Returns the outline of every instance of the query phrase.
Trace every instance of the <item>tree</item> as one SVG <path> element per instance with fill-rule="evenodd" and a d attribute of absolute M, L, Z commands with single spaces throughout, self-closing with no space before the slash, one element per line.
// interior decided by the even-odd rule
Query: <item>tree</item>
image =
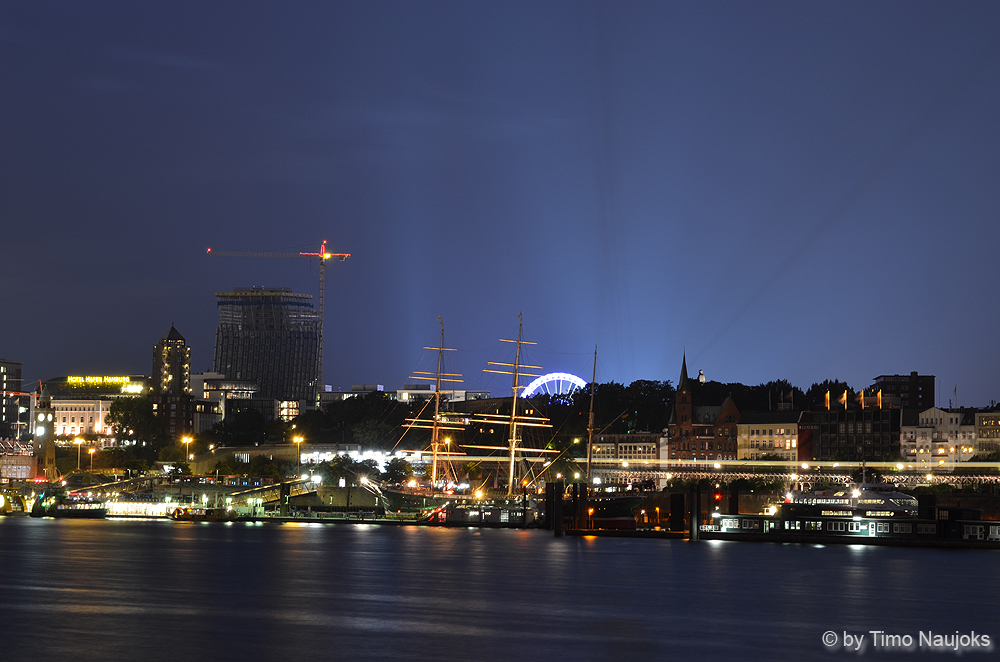
<path fill-rule="evenodd" d="M 634 416 L 633 423 L 635 431 L 650 431 L 657 432 L 667 427 L 674 401 L 675 390 L 670 381 L 637 380 L 631 383 L 625 390 L 625 395 Z"/>
<path fill-rule="evenodd" d="M 391 437 L 394 431 L 393 427 L 385 423 L 370 419 L 366 419 L 351 427 L 351 431 L 355 442 L 361 444 L 363 448 L 381 448 L 387 445 L 386 441 Z M 391 443 L 387 444 L 391 447 Z"/>
<path fill-rule="evenodd" d="M 227 414 L 225 419 L 213 427 L 212 434 L 218 440 L 221 445 L 230 446 L 244 446 L 255 445 L 265 441 L 267 433 L 267 423 L 262 415 L 256 409 L 246 408 Z"/>
<path fill-rule="evenodd" d="M 92 460 L 92 466 L 96 469 L 119 468 L 127 468 L 129 462 L 135 459 L 130 452 L 123 448 L 108 448 L 95 451 Z"/>
<path fill-rule="evenodd" d="M 392 484 L 401 484 L 407 482 L 413 475 L 413 469 L 409 462 L 402 458 L 393 458 L 386 463 L 386 469 L 383 475 L 383 480 Z"/>
<path fill-rule="evenodd" d="M 263 455 L 258 455 L 253 457 L 250 463 L 248 474 L 253 477 L 265 477 L 280 480 L 284 475 L 277 463 L 277 462 Z"/>
<path fill-rule="evenodd" d="M 340 443 L 355 442 L 374 449 L 389 450 L 399 438 L 401 425 L 420 410 L 422 403 L 396 401 L 383 392 L 372 392 L 362 397 L 358 396 L 328 403 L 323 412 L 305 412 L 295 419 L 296 433 L 301 433 L 311 441 L 327 440 Z"/>
<path fill-rule="evenodd" d="M 134 440 L 142 444 L 152 444 L 157 438 L 160 426 L 153 409 L 153 404 L 148 398 L 136 397 L 128 397 L 114 400 L 111 404 L 106 420 L 117 438 Z"/>
<path fill-rule="evenodd" d="M 234 470 L 230 464 L 224 459 L 217 462 L 213 470 L 217 475 L 225 476 L 234 475 Z"/>
<path fill-rule="evenodd" d="M 843 393 L 847 390 L 847 402 L 850 403 L 854 401 L 855 392 L 851 389 L 847 383 L 839 380 L 825 380 L 822 382 L 813 384 L 805 393 L 805 407 L 814 410 L 821 410 L 826 408 L 826 395 L 829 391 L 831 409 L 843 408 L 839 401 Z"/>
<path fill-rule="evenodd" d="M 346 455 L 338 455 L 328 462 L 321 463 L 315 467 L 314 473 L 321 475 L 323 478 L 323 483 L 329 485 L 337 485 L 342 477 L 349 484 L 353 482 L 357 474 L 356 464 L 350 456 Z"/>
<path fill-rule="evenodd" d="M 377 481 L 381 479 L 382 473 L 377 462 L 373 459 L 366 459 L 356 463 L 358 477 L 364 476 L 373 481 Z"/>
<path fill-rule="evenodd" d="M 186 462 L 180 462 L 175 464 L 170 471 L 170 475 L 191 475 L 191 470 L 189 464 Z"/>

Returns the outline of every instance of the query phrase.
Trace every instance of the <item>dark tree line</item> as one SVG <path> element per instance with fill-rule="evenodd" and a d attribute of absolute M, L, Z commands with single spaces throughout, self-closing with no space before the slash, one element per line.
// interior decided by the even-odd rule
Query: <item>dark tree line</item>
<path fill-rule="evenodd" d="M 392 450 L 402 433 L 401 427 L 407 419 L 416 417 L 423 407 L 424 403 L 409 404 L 391 399 L 386 393 L 374 392 L 363 396 L 357 396 L 327 404 L 322 411 L 313 411 L 302 414 L 294 421 L 296 432 L 302 434 L 307 440 L 340 443 L 358 443 L 367 449 L 378 450 Z M 428 412 L 424 411 L 423 417 L 429 418 Z"/>
<path fill-rule="evenodd" d="M 429 431 L 403 428 L 407 418 L 430 418 L 424 402 L 407 403 L 394 400 L 384 393 L 377 392 L 328 403 L 323 410 L 305 412 L 290 423 L 266 420 L 258 411 L 231 403 L 226 419 L 209 431 L 194 436 L 194 441 L 186 448 L 176 440 L 163 436 L 151 402 L 146 398 L 123 398 L 113 402 L 108 420 L 119 439 L 131 439 L 135 444 L 114 456 L 95 456 L 95 466 L 150 465 L 157 459 L 181 461 L 187 453 L 200 454 L 213 445 L 220 447 L 276 443 L 300 436 L 313 443 L 356 443 L 367 449 L 388 451 L 398 447 L 414 449 L 427 447 Z M 612 382 L 597 385 L 594 400 L 594 434 L 659 433 L 668 426 L 675 402 L 675 387 L 670 381 L 638 380 L 628 385 Z M 758 385 L 709 381 L 703 384 L 694 379 L 690 383 L 696 404 L 716 406 L 731 396 L 740 411 L 823 410 L 827 391 L 834 406 L 844 394 L 853 403 L 858 393 L 841 380 L 827 380 L 813 384 L 805 391 L 782 378 Z M 531 443 L 566 452 L 565 457 L 584 456 L 592 389 L 589 385 L 566 396 L 535 395 L 526 406 L 550 420 L 552 428 L 528 429 Z M 507 430 L 499 426 L 472 425 L 464 432 L 448 433 L 454 451 L 466 445 L 506 446 Z M 228 467 L 238 473 L 270 474 L 278 468 L 262 467 Z M 501 402 L 496 413 L 509 412 L 510 404 Z"/>

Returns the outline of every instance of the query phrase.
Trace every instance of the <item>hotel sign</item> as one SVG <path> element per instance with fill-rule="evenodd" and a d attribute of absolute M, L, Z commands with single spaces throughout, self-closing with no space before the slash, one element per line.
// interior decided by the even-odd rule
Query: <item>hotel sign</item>
<path fill-rule="evenodd" d="M 67 376 L 67 383 L 82 386 L 110 386 L 114 385 L 119 386 L 131 382 L 131 378 L 127 376 Z"/>
<path fill-rule="evenodd" d="M 140 394 L 144 391 L 145 385 L 142 381 L 135 382 L 128 376 L 68 376 L 66 379 L 66 386 L 73 388 L 106 389 L 116 389 L 123 393 L 136 394 Z"/>

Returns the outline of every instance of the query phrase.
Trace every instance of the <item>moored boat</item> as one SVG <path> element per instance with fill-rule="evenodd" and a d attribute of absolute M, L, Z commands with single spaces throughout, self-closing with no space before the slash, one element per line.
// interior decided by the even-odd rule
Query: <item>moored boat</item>
<path fill-rule="evenodd" d="M 234 510 L 230 508 L 210 508 L 200 507 L 182 506 L 174 509 L 168 516 L 176 521 L 210 522 L 221 521 L 235 521 L 237 516 Z"/>
<path fill-rule="evenodd" d="M 444 504 L 431 511 L 424 520 L 427 524 L 450 526 L 472 526 L 506 528 L 516 528 L 533 527 L 539 524 L 540 514 L 536 501 L 532 499 L 515 499 L 489 503 L 480 502 L 473 504 Z"/>

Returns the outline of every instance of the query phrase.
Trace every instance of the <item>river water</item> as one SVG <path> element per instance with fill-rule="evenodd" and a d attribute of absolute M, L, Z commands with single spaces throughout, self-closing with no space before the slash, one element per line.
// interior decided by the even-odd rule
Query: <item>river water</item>
<path fill-rule="evenodd" d="M 857 655 L 843 645 L 843 635 L 865 635 L 865 657 L 943 657 L 924 648 L 901 652 L 872 644 L 870 630 L 919 638 L 919 632 L 1000 635 L 1000 551 L 639 540 L 615 538 L 556 538 L 546 531 L 456 529 L 341 524 L 231 524 L 114 520 L 80 521 L 0 517 L 0 660 L 569 660 L 785 660 Z M 993 650 L 966 649 L 973 659 L 987 659 Z M 838 636 L 834 646 L 825 646 L 821 639 L 828 630 Z"/>

